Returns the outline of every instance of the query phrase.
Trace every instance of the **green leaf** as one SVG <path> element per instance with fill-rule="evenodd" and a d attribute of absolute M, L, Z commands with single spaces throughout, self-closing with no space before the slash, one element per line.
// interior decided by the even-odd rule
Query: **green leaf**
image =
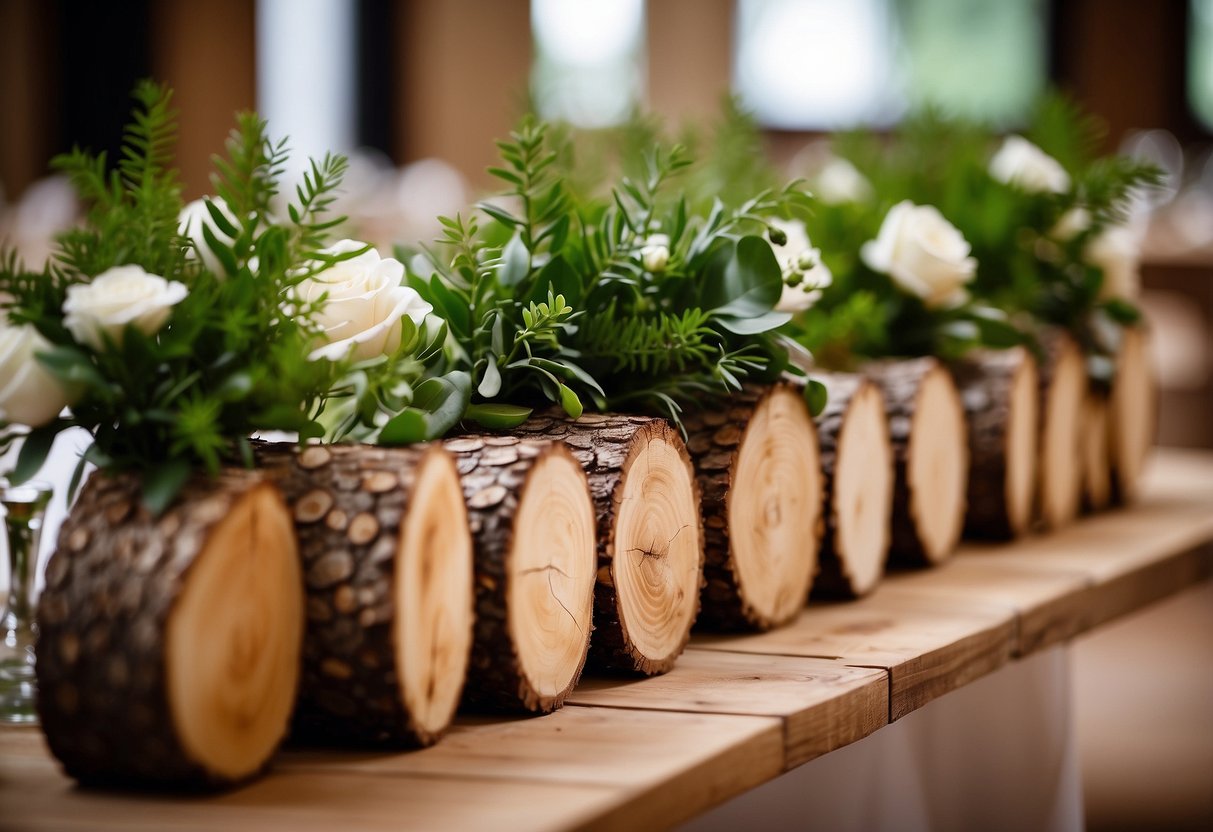
<path fill-rule="evenodd" d="M 174 459 L 152 468 L 144 475 L 143 490 L 143 502 L 148 511 L 154 516 L 159 516 L 175 499 L 189 478 L 192 470 L 190 463 L 183 459 Z"/>
<path fill-rule="evenodd" d="M 725 329 L 739 335 L 751 335 L 769 331 L 775 329 L 791 320 L 791 313 L 771 311 L 764 314 L 749 318 L 716 315 L 713 319 Z"/>
<path fill-rule="evenodd" d="M 522 424 L 532 414 L 532 409 L 514 405 L 492 403 L 494 404 L 472 404 L 467 409 L 465 417 L 488 429 L 497 430 L 508 430 Z"/>
<path fill-rule="evenodd" d="M 1014 347 L 1024 342 L 1024 334 L 1008 321 L 982 316 L 977 316 L 973 319 L 977 327 L 981 342 L 986 346 L 997 349 Z"/>
<path fill-rule="evenodd" d="M 507 287 L 513 287 L 526 278 L 530 265 L 530 255 L 519 234 L 514 234 L 505 246 L 502 252 L 502 262 L 498 276 L 501 284 Z"/>
<path fill-rule="evenodd" d="M 412 404 L 387 423 L 380 431 L 379 442 L 386 445 L 415 443 L 440 437 L 456 424 L 466 409 L 471 392 L 471 376 L 464 371 L 454 371 L 444 376 L 426 379 L 415 388 Z"/>
<path fill-rule="evenodd" d="M 573 419 L 579 418 L 583 411 L 583 406 L 579 398 L 574 391 L 562 383 L 559 383 L 559 393 L 562 407 L 569 416 Z"/>
<path fill-rule="evenodd" d="M 500 371 L 497 364 L 496 356 L 490 354 L 487 361 L 481 381 L 477 389 L 477 393 L 486 399 L 490 399 L 496 396 L 500 390 L 502 381 Z"/>
<path fill-rule="evenodd" d="M 703 307 L 720 316 L 735 318 L 749 318 L 761 316 L 773 310 L 781 295 L 782 287 L 782 273 L 769 243 L 760 237 L 749 235 L 742 238 L 732 247 L 723 247 L 708 264 L 703 295 Z"/>
<path fill-rule="evenodd" d="M 109 385 L 106 379 L 95 367 L 87 354 L 73 346 L 58 346 L 44 352 L 35 353 L 37 360 L 57 377 L 68 384 L 84 384 L 98 390 L 107 390 Z"/>
<path fill-rule="evenodd" d="M 810 378 L 804 388 L 804 396 L 809 408 L 811 415 L 815 417 L 819 415 L 823 412 L 828 400 L 828 391 L 825 385 L 821 382 Z"/>
<path fill-rule="evenodd" d="M 18 485 L 31 479 L 41 470 L 56 438 L 65 425 L 58 420 L 49 424 L 32 430 L 25 438 L 20 449 L 15 467 L 8 478 L 12 484 Z"/>

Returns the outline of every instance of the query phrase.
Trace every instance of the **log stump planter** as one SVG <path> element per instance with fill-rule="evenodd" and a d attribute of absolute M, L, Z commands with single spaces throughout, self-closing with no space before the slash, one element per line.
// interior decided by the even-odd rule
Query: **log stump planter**
<path fill-rule="evenodd" d="M 1158 404 L 1158 393 L 1149 357 L 1148 331 L 1142 325 L 1125 331 L 1118 353 L 1109 402 L 1109 432 L 1110 438 L 1113 499 L 1118 503 L 1127 503 L 1135 497 L 1143 468 L 1155 435 Z"/>
<path fill-rule="evenodd" d="M 1040 337 L 1044 358 L 1040 366 L 1041 409 L 1039 451 L 1039 516 L 1041 524 L 1047 529 L 1057 529 L 1075 520 L 1081 506 L 1082 486 L 1081 442 L 1083 406 L 1088 384 L 1085 359 L 1081 349 L 1071 336 L 1060 330 L 1046 330 Z"/>
<path fill-rule="evenodd" d="M 717 409 L 706 408 L 685 418 L 685 426 L 701 492 L 705 540 L 704 585 L 699 623 L 716 630 L 767 630 L 791 621 L 806 604 L 815 570 L 820 539 L 823 485 L 816 430 L 800 389 L 787 383 L 764 387 L 748 387 Z"/>
<path fill-rule="evenodd" d="M 466 673 L 473 627 L 472 543 L 460 482 L 453 458 L 436 446 L 385 448 L 362 445 L 312 446 L 299 450 L 289 445 L 261 445 L 257 459 L 286 492 L 298 536 L 307 592 L 303 674 L 294 727 L 304 739 L 360 744 L 430 745 L 441 736 L 455 715 Z"/>
<path fill-rule="evenodd" d="M 884 398 L 875 384 L 861 376 L 850 374 L 824 374 L 817 376 L 829 391 L 826 407 L 816 420 L 821 446 L 821 458 L 824 477 L 824 534 L 821 550 L 821 567 L 814 586 L 814 593 L 829 597 L 859 597 L 872 591 L 883 577 L 891 536 L 891 518 L 894 482 L 894 462 Z"/>
<path fill-rule="evenodd" d="M 57 549 L 48 566 L 38 612 L 37 672 L 40 716 L 48 744 L 69 775 L 86 784 L 189 789 L 227 787 L 247 780 L 262 771 L 286 732 L 296 693 L 303 628 L 303 580 L 289 512 L 276 488 L 252 472 L 228 472 L 213 480 L 193 480 L 165 513 L 153 518 L 140 504 L 141 482 L 129 475 L 91 477 L 60 532 Z"/>
<path fill-rule="evenodd" d="M 968 537 L 1001 540 L 1013 539 L 1028 531 L 1032 522 L 1037 483 L 1040 395 L 1037 361 L 1029 350 L 1018 347 L 999 351 L 976 351 L 952 366 L 968 422 L 969 468 L 964 534 Z"/>
<path fill-rule="evenodd" d="M 698 610 L 704 554 L 699 492 L 691 459 L 679 434 L 664 419 L 614 414 L 586 414 L 574 421 L 547 413 L 529 420 L 515 431 L 520 435 L 564 441 L 587 474 L 597 519 L 597 562 L 594 598 L 594 631 L 590 644 L 589 664 L 593 667 L 652 675 L 669 671 L 685 647 Z"/>
<path fill-rule="evenodd" d="M 586 475 L 568 447 L 561 443 L 532 441 L 514 436 L 464 436 L 446 441 L 444 447 L 456 456 L 474 540 L 476 621 L 472 654 L 463 701 L 469 709 L 545 713 L 559 709 L 579 678 L 589 649 L 597 563 L 594 508 Z"/>
<path fill-rule="evenodd" d="M 951 372 L 935 357 L 874 362 L 864 367 L 864 374 L 876 383 L 884 397 L 894 458 L 894 493 L 891 524 L 890 564 L 929 567 L 943 562 L 954 553 L 963 529 L 969 458 L 965 413 Z"/>
<path fill-rule="evenodd" d="M 1083 402 L 1081 448 L 1082 470 L 1082 506 L 1086 511 L 1093 512 L 1105 509 L 1111 505 L 1113 494 L 1112 483 L 1111 444 L 1109 432 L 1109 399 L 1106 393 L 1092 386 Z"/>

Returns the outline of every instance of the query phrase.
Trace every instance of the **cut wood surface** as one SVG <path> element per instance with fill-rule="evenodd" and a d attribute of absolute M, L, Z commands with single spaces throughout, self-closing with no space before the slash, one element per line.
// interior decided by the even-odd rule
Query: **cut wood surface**
<path fill-rule="evenodd" d="M 707 408 L 684 415 L 689 451 L 694 459 L 701 493 L 705 536 L 704 588 L 699 622 L 706 627 L 721 630 L 769 629 L 790 621 L 807 601 L 816 568 L 822 506 L 822 475 L 816 431 L 800 389 L 784 383 L 767 387 L 749 387 L 717 409 Z"/>
<path fill-rule="evenodd" d="M 1040 396 L 1036 360 L 1028 350 L 1021 347 L 1002 351 L 976 351 L 952 366 L 968 422 L 969 462 L 964 533 L 966 537 L 1006 540 L 1020 536 L 1030 528 L 1037 485 Z"/>
<path fill-rule="evenodd" d="M 1109 404 L 1108 429 L 1110 438 L 1113 498 L 1122 503 L 1134 499 L 1149 450 L 1154 440 L 1159 402 L 1149 351 L 1148 332 L 1143 325 L 1125 331 L 1117 356 Z"/>
<path fill-rule="evenodd" d="M 1045 529 L 1057 529 L 1073 521 L 1079 512 L 1083 485 L 1081 457 L 1083 403 L 1088 386 L 1085 359 L 1077 343 L 1064 331 L 1053 329 L 1042 333 L 1040 340 L 1045 356 L 1040 368 L 1041 411 L 1038 468 L 1039 473 L 1038 512 L 1041 523 Z"/>
<path fill-rule="evenodd" d="M 40 632 L 37 646 L 38 710 L 49 744 L 69 775 L 87 783 L 184 787 L 229 786 L 261 772 L 284 735 L 295 699 L 303 628 L 302 577 L 288 510 L 277 489 L 255 473 L 231 471 L 212 481 L 192 480 L 165 514 L 154 518 L 141 506 L 141 481 L 132 475 L 92 475 L 60 532 L 57 549 L 49 562 L 37 616 Z"/>
<path fill-rule="evenodd" d="M 469 514 L 475 549 L 475 634 L 463 703 L 473 709 L 546 712 L 559 708 L 579 678 L 589 650 L 596 570 L 595 512 L 585 472 L 564 443 L 492 435 L 462 437 L 445 441 L 444 447 L 456 455 Z"/>
<path fill-rule="evenodd" d="M 967 428 L 964 410 L 951 372 L 935 357 L 921 357 L 912 359 L 880 361 L 865 365 L 863 372 L 877 384 L 884 397 L 894 458 L 894 493 L 891 520 L 890 562 L 911 565 L 935 565 L 952 556 L 959 541 L 965 516 L 967 478 L 969 474 Z"/>
<path fill-rule="evenodd" d="M 258 462 L 282 486 L 292 509 L 307 588 L 307 617 L 300 696 L 295 718 L 298 732 L 334 741 L 361 743 L 389 742 L 426 745 L 436 741 L 455 715 L 465 677 L 472 635 L 472 562 L 471 537 L 458 473 L 451 456 L 437 447 L 384 448 L 364 445 L 311 446 L 298 451 L 293 445 L 258 444 Z"/>
<path fill-rule="evenodd" d="M 116 795 L 74 789 L 47 754 L 37 730 L 0 728 L 0 814 L 6 829 L 159 829 L 174 825 L 194 829 L 581 829 L 668 828 L 778 774 L 785 766 L 870 731 L 886 701 L 894 718 L 987 670 L 993 660 L 1038 648 L 1022 639 L 1028 618 L 1061 603 L 1069 636 L 1191 584 L 1213 568 L 1213 472 L 1213 454 L 1159 452 L 1148 466 L 1139 504 L 1082 520 L 1057 534 L 1003 546 L 965 545 L 955 558 L 930 572 L 893 574 L 873 596 L 855 604 L 863 613 L 846 622 L 841 604 L 809 609 L 790 628 L 746 637 L 697 637 L 671 674 L 638 680 L 590 676 L 572 696 L 568 708 L 538 719 L 459 718 L 443 743 L 408 754 L 287 750 L 269 776 L 239 791 L 210 798 L 190 799 Z M 832 707 L 830 734 L 802 734 L 796 724 Z M 801 626 L 816 613 L 825 613 L 831 632 L 819 639 Z M 827 659 L 801 657 L 807 644 L 816 652 L 830 642 L 847 653 Z M 799 631 L 805 636 L 770 649 L 771 641 Z M 969 648 L 949 651 L 946 632 Z M 987 631 L 1004 639 L 1001 647 L 983 639 Z M 888 700 L 879 698 L 881 673 L 886 677 Z M 904 624 L 904 634 L 883 623 L 893 618 Z M 939 667 L 943 655 L 951 655 L 950 668 Z"/>
<path fill-rule="evenodd" d="M 873 590 L 883 575 L 891 538 L 891 517 L 894 481 L 894 461 L 883 397 L 877 386 L 860 376 L 849 374 L 820 374 L 815 377 L 827 387 L 828 399 L 824 411 L 816 418 L 824 477 L 824 533 L 820 555 L 820 570 L 813 590 L 820 596 L 861 596 Z"/>
<path fill-rule="evenodd" d="M 1109 507 L 1113 498 L 1109 404 L 1108 396 L 1093 387 L 1085 398 L 1082 413 L 1081 459 L 1083 484 L 1082 495 L 1082 507 L 1088 511 L 1099 511 Z"/>
<path fill-rule="evenodd" d="M 691 459 L 677 431 L 661 418 L 612 414 L 586 414 L 574 422 L 551 414 L 534 417 L 514 431 L 519 435 L 564 441 L 587 474 L 597 517 L 597 564 L 590 666 L 651 674 L 667 672 L 683 651 L 698 609 L 703 563 L 703 535 L 698 487 Z"/>

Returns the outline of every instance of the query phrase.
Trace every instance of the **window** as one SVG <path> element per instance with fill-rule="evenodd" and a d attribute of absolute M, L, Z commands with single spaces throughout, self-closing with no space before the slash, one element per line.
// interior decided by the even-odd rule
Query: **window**
<path fill-rule="evenodd" d="M 1046 46 L 1042 0 L 739 0 L 734 65 L 734 84 L 743 101 L 768 126 L 790 129 L 836 129 L 865 125 L 882 126 L 894 122 L 909 108 L 932 103 L 954 112 L 1006 124 L 1022 118 L 1046 82 Z"/>

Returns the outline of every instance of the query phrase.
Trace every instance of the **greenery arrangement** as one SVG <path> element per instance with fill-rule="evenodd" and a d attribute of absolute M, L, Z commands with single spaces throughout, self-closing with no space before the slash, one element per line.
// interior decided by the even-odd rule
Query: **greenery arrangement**
<path fill-rule="evenodd" d="M 504 429 L 525 419 L 534 405 L 547 401 L 559 404 L 571 416 L 578 416 L 588 401 L 597 409 L 637 409 L 658 412 L 676 421 L 683 405 L 738 390 L 745 381 L 772 380 L 789 368 L 787 353 L 774 334 L 791 316 L 776 310 L 784 280 L 773 247 L 787 242 L 780 219 L 807 212 L 809 199 L 797 182 L 778 190 L 762 190 L 731 210 L 718 200 L 707 212 L 696 213 L 672 185 L 694 162 L 680 144 L 667 149 L 647 143 L 643 160 L 608 189 L 570 186 L 567 174 L 578 166 L 568 136 L 530 118 L 507 141 L 498 143 L 503 165 L 489 169 L 507 188 L 502 199 L 478 205 L 488 219 L 443 218 L 445 232 L 436 249 L 421 255 L 401 251 L 410 264 L 410 284 L 448 320 L 452 337 L 448 367 L 468 372 L 476 383 L 466 415 L 483 424 Z"/>
<path fill-rule="evenodd" d="M 288 156 L 286 142 L 270 140 L 264 121 L 252 114 L 241 115 L 211 178 L 218 197 L 183 209 L 179 179 L 171 164 L 176 124 L 169 90 L 146 81 L 135 90 L 136 108 L 117 163 L 77 149 L 52 163 L 67 174 L 88 208 L 87 223 L 62 235 L 54 257 L 41 272 L 28 271 L 11 251 L 0 259 L 0 434 L 5 444 L 24 438 L 12 480 L 24 480 L 39 470 L 55 436 L 66 427 L 83 426 L 94 438 L 73 479 L 73 491 L 86 460 L 104 469 L 143 471 L 147 505 L 157 510 L 165 507 L 195 469 L 214 472 L 224 463 L 253 461 L 249 436 L 257 430 L 291 431 L 303 439 L 384 430 L 392 417 L 426 422 L 432 436 L 445 430 L 415 398 L 445 336 L 445 328 L 415 293 L 400 285 L 403 268 L 378 258 L 369 247 L 349 240 L 326 249 L 328 235 L 341 220 L 326 214 L 347 165 L 340 155 L 317 160 L 280 213 L 279 189 Z"/>

